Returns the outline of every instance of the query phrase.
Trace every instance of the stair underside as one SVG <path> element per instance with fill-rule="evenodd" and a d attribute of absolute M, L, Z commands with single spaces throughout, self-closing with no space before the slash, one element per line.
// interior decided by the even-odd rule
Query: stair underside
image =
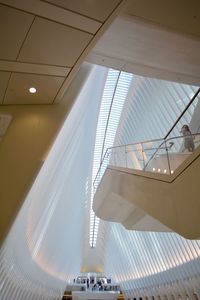
<path fill-rule="evenodd" d="M 200 148 L 199 146 L 195 151 L 172 175 L 156 174 L 149 172 L 138 171 L 126 168 L 120 168 L 108 166 L 95 195 L 93 208 L 97 216 L 102 219 L 121 223 L 125 227 L 130 230 L 155 231 L 174 231 L 188 239 L 200 239 L 200 233 Z"/>

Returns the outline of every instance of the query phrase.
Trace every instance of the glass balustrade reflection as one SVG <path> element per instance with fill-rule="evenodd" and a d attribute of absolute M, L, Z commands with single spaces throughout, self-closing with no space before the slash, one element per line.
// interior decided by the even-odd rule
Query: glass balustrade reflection
<path fill-rule="evenodd" d="M 155 140 L 139 143 L 120 146 L 107 149 L 94 182 L 94 187 L 95 191 L 108 165 L 116 167 L 126 168 L 143 171 L 164 174 L 168 175 L 173 174 L 176 169 L 187 159 L 200 144 L 200 134 L 198 133 L 187 136 L 179 136 L 167 139 L 168 140 L 161 139 Z M 190 144 L 193 145 L 192 148 L 188 148 Z"/>
<path fill-rule="evenodd" d="M 187 159 L 200 144 L 200 133 L 198 133 L 200 128 L 200 120 L 199 116 L 200 108 L 200 89 L 198 89 L 196 93 L 192 97 L 190 101 L 165 137 L 161 139 L 154 140 L 131 144 L 108 148 L 103 158 L 94 182 L 94 192 L 95 192 L 99 184 L 108 165 L 116 167 L 126 168 L 169 175 L 173 174 L 178 167 Z M 183 126 L 187 126 L 189 130 L 189 134 L 185 134 L 183 131 Z M 190 149 L 186 146 L 189 142 L 193 145 Z M 192 133 L 197 132 L 196 134 L 191 134 L 190 130 Z"/>
<path fill-rule="evenodd" d="M 154 155 L 150 159 L 145 167 L 145 171 L 147 171 L 166 174 L 173 174 L 176 169 L 190 156 L 199 145 L 200 143 L 200 134 L 194 134 L 192 135 L 180 136 L 168 139 L 161 144 L 159 148 L 155 151 Z"/>
<path fill-rule="evenodd" d="M 145 166 L 144 171 L 148 171 L 156 173 L 165 174 L 170 174 L 170 168 L 169 157 L 168 153 L 170 148 L 170 145 L 168 148 L 168 143 L 164 141 L 163 141 L 160 146 L 156 149 L 151 157 Z"/>

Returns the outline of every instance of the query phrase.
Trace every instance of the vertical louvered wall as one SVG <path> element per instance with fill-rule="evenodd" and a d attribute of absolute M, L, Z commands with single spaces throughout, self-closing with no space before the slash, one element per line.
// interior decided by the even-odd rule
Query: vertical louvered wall
<path fill-rule="evenodd" d="M 115 142 L 116 145 L 123 144 L 127 144 L 139 141 L 155 139 L 164 137 L 170 129 L 182 112 L 183 110 L 197 90 L 198 87 L 155 79 L 138 76 L 134 75 L 133 78 L 132 83 L 124 108 Z M 183 124 L 190 124 L 192 115 L 197 102 L 195 101 L 193 105 L 189 109 L 173 132 L 173 136 L 177 136 L 180 135 L 180 129 Z"/>
<path fill-rule="evenodd" d="M 200 295 L 200 241 L 190 241 L 185 239 L 174 233 L 156 233 L 127 231 L 119 224 L 109 223 L 109 234 L 107 238 L 106 255 L 106 259 L 105 264 L 106 268 L 106 272 L 111 273 L 114 279 L 121 284 L 122 290 L 125 292 L 126 298 L 135 297 L 155 296 L 155 297 L 167 295 L 169 299 L 173 293 L 176 298 L 179 293 L 185 299 L 187 294 L 191 298 L 194 293 Z"/>

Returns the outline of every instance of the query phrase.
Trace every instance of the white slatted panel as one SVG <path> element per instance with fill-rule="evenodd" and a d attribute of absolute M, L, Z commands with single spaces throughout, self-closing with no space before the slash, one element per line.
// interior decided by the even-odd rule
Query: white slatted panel
<path fill-rule="evenodd" d="M 134 75 L 127 99 L 124 108 L 120 124 L 116 138 L 115 145 L 123 144 L 127 144 L 139 141 L 159 138 L 163 138 L 165 136 L 190 100 L 197 90 L 199 88 L 193 86 L 165 81 L 149 78 Z M 183 124 L 190 124 L 196 101 L 187 112 L 171 135 L 172 136 L 180 135 L 180 130 Z"/>
<path fill-rule="evenodd" d="M 144 288 L 147 297 L 149 292 L 150 294 L 161 295 L 161 289 L 164 289 L 164 293 L 170 294 L 172 285 L 177 293 L 179 290 L 184 294 L 183 286 L 187 286 L 188 293 L 198 292 L 200 277 L 200 241 L 192 241 L 186 240 L 178 235 L 173 233 L 151 233 L 127 231 L 119 224 L 110 223 L 109 228 L 109 236 L 107 240 L 106 255 L 106 272 L 112 272 L 113 279 L 121 284 L 123 290 L 136 296 L 138 289 L 141 297 Z M 157 288 L 156 292 L 153 288 Z"/>
<path fill-rule="evenodd" d="M 132 78 L 132 74 L 122 72 L 115 70 L 109 69 L 107 78 L 103 92 L 100 110 L 98 120 L 95 147 L 93 165 L 93 176 L 92 178 L 94 182 L 100 163 L 103 158 L 107 148 L 113 146 L 114 141 L 119 122 L 124 104 L 129 88 Z M 90 246 L 95 248 L 98 231 L 99 219 L 95 215 L 92 208 L 93 202 L 93 191 L 91 194 L 90 223 Z"/>
<path fill-rule="evenodd" d="M 0 253 L 0 300 L 14 299 L 19 300 L 42 300 L 49 299 L 56 300 L 61 299 L 68 280 L 72 280 L 80 272 L 82 261 L 82 244 L 84 240 L 83 231 L 84 222 L 85 200 L 87 193 L 86 185 L 87 179 L 91 177 L 91 164 L 93 153 L 99 105 L 99 96 L 101 92 L 101 85 L 104 80 L 105 68 L 92 68 L 87 79 L 87 83 L 80 92 L 77 100 L 66 121 L 35 182 L 32 187 Z M 93 90 L 95 84 L 99 85 L 99 89 Z"/>

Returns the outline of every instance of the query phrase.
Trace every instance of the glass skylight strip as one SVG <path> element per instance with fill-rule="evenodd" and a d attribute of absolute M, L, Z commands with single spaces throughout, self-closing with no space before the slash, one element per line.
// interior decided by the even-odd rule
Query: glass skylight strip
<path fill-rule="evenodd" d="M 108 74 L 103 93 L 98 122 L 97 129 L 95 145 L 93 165 L 93 175 L 92 177 L 93 183 L 99 168 L 102 159 L 104 155 L 107 148 L 113 146 L 114 141 L 122 110 L 130 85 L 132 78 L 132 74 L 121 72 L 116 70 L 110 69 Z M 93 190 L 91 193 L 90 222 L 90 246 L 95 248 L 98 231 L 99 219 L 95 215 L 92 209 L 94 192 Z"/>

